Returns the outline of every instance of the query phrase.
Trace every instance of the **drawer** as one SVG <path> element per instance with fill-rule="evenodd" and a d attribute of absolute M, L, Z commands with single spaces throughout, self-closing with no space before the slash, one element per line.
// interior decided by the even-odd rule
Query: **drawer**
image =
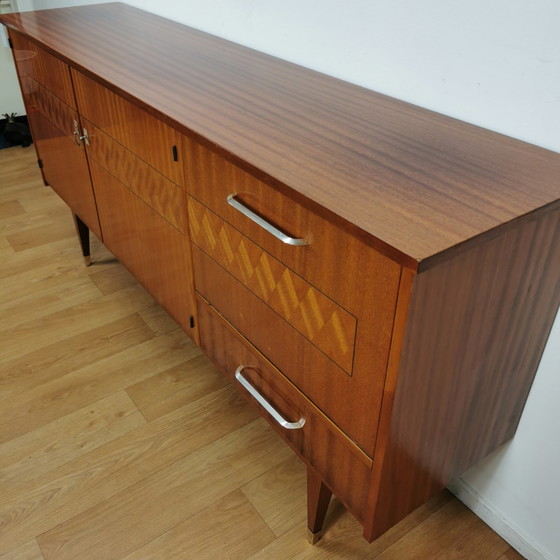
<path fill-rule="evenodd" d="M 36 80 L 27 75 L 23 75 L 20 80 L 22 92 L 28 112 L 40 111 L 44 116 L 66 136 L 71 138 L 77 122 L 78 115 L 75 109 L 62 101 L 55 95 Z"/>
<path fill-rule="evenodd" d="M 199 248 L 193 244 L 193 263 L 196 290 L 216 309 L 246 338 L 344 432 L 371 457 L 377 428 L 378 413 L 380 408 L 386 369 L 386 358 L 375 364 L 375 357 L 370 354 L 367 369 L 358 368 L 351 377 L 331 359 L 306 339 L 287 321 L 236 279 Z M 358 328 L 358 338 L 362 334 Z"/>
<path fill-rule="evenodd" d="M 306 281 L 207 208 L 189 197 L 189 221 L 191 225 L 191 240 L 216 261 L 232 275 L 250 289 L 256 296 L 287 321 L 307 339 L 350 375 L 352 371 L 357 322 L 355 317 Z"/>
<path fill-rule="evenodd" d="M 400 276 L 400 266 L 362 241 L 313 211 L 296 202 L 203 146 L 193 141 L 188 144 L 187 189 L 191 195 L 288 267 L 356 316 L 363 307 L 365 297 L 372 294 L 373 311 L 380 320 L 391 320 Z M 236 192 L 236 200 L 291 237 L 308 241 L 309 245 L 297 246 L 284 243 L 228 203 L 228 196 Z M 362 284 L 367 278 L 367 293 Z"/>
<path fill-rule="evenodd" d="M 334 493 L 359 520 L 363 520 L 372 462 L 347 438 L 269 362 L 206 303 L 199 296 L 198 307 L 202 348 L 247 399 L 259 408 L 263 416 L 304 461 L 314 467 Z M 300 427 L 285 428 L 270 414 L 269 405 L 287 422 L 304 424 Z M 240 369 L 239 373 L 259 394 L 256 398 L 242 385 L 235 373 Z"/>
<path fill-rule="evenodd" d="M 10 30 L 10 37 L 13 43 L 15 60 L 20 76 L 26 75 L 34 79 L 67 104 L 76 110 L 76 105 L 70 75 L 70 71 L 68 65 L 16 32 Z"/>
<path fill-rule="evenodd" d="M 102 131 L 89 121 L 82 117 L 82 125 L 88 131 L 89 141 L 87 148 L 88 156 L 94 159 L 150 206 L 171 224 L 183 233 L 187 231 L 186 220 L 186 196 L 184 190 L 168 179 Z"/>
<path fill-rule="evenodd" d="M 140 108 L 72 68 L 72 75 L 80 114 L 110 136 L 175 183 L 184 187 L 184 144 L 186 140 L 181 134 Z"/>

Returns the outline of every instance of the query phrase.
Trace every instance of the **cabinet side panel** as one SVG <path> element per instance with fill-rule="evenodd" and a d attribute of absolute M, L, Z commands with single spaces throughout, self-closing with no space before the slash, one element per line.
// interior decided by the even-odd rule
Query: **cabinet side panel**
<path fill-rule="evenodd" d="M 378 536 L 486 455 L 513 436 L 519 420 L 560 302 L 560 210 L 556 209 L 534 217 L 507 232 L 417 276 L 414 285 L 390 428 L 381 471 L 373 478 L 377 485 L 376 498 L 370 507 L 364 535 L 370 540 Z"/>

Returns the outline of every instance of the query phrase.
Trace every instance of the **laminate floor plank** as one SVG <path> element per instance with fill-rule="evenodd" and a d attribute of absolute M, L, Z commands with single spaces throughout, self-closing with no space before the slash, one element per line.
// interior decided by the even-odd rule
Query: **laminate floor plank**
<path fill-rule="evenodd" d="M 183 363 L 144 380 L 127 388 L 128 393 L 148 421 L 156 419 L 178 408 L 198 399 L 227 385 L 228 381 L 208 360 L 202 353 Z"/>
<path fill-rule="evenodd" d="M 498 535 L 492 531 L 489 527 L 477 518 L 469 510 L 469 515 L 474 518 L 471 529 L 465 531 L 463 535 L 454 542 L 451 546 L 434 556 L 434 560 L 445 560 L 449 559 L 458 560 L 471 560 L 473 557 L 481 560 L 494 560 L 500 557 L 509 548 L 509 544 Z"/>
<path fill-rule="evenodd" d="M 132 286 L 137 283 L 133 276 L 121 265 L 115 260 L 111 263 L 107 263 L 100 267 L 93 267 L 88 276 L 103 295 L 107 295 Z"/>
<path fill-rule="evenodd" d="M 80 284 L 84 286 L 86 282 L 91 282 L 88 277 L 72 263 L 65 259 L 60 258 L 60 263 L 55 266 L 51 262 L 42 266 L 37 266 L 31 271 L 24 271 L 18 274 L 14 274 L 0 279 L 0 306 L 21 299 L 25 301 L 31 301 L 41 293 L 50 290 L 58 290 L 62 292 L 68 289 L 73 284 Z M 98 288 L 94 293 L 97 297 L 103 294 Z"/>
<path fill-rule="evenodd" d="M 306 538 L 306 526 L 296 526 L 282 535 L 262 550 L 250 557 L 250 560 L 283 560 L 288 557 L 292 560 L 326 560 L 373 559 L 377 558 L 387 549 L 402 539 L 407 539 L 414 529 L 419 528 L 443 507 L 454 499 L 449 492 L 442 492 L 420 507 L 395 526 L 381 536 L 372 543 L 368 543 L 362 536 L 363 528 L 342 506 L 334 497 L 331 501 L 325 523 L 326 531 L 321 540 L 314 546 L 309 543 Z M 409 558 L 421 560 L 432 560 L 429 556 L 418 556 Z"/>
<path fill-rule="evenodd" d="M 10 244 L 15 252 L 25 251 L 35 247 L 63 239 L 70 239 L 75 237 L 75 230 L 73 224 L 61 220 L 31 228 L 5 236 L 7 240 Z"/>
<path fill-rule="evenodd" d="M 30 290 L 37 290 L 34 294 L 15 297 L 3 306 L 4 312 L 0 318 L 0 332 L 10 330 L 35 320 L 40 320 L 45 316 L 92 301 L 100 296 L 99 290 L 89 279 L 82 276 L 72 277 L 72 273 L 67 276 L 44 282 L 45 286 L 31 286 Z M 26 288 L 21 284 L 20 288 Z"/>
<path fill-rule="evenodd" d="M 122 351 L 142 343 L 155 337 L 153 332 L 138 314 L 132 314 L 81 333 L 63 338 L 45 347 L 35 350 L 29 348 L 30 352 L 4 362 L 0 370 L 0 400 L 11 398 L 20 393 L 31 390 L 55 379 L 82 368 L 86 364 L 91 366 L 101 360 L 118 354 Z"/>
<path fill-rule="evenodd" d="M 242 487 L 242 491 L 252 505 L 277 537 L 285 533 L 294 527 L 306 527 L 307 520 L 306 513 L 306 468 L 304 464 L 297 456 L 293 455 L 286 461 L 277 465 L 256 479 Z"/>
<path fill-rule="evenodd" d="M 139 314 L 142 318 L 149 326 L 155 334 L 159 335 L 164 334 L 179 327 L 177 323 L 169 316 L 162 307 L 156 304 L 155 305 L 145 308 L 139 311 Z"/>
<path fill-rule="evenodd" d="M 472 558 L 479 560 L 496 560 L 509 546 L 503 539 L 491 531 L 484 523 L 462 504 L 456 500 L 452 500 L 419 526 L 411 531 L 407 539 L 401 539 L 378 556 L 378 560 L 400 560 L 404 558 L 434 558 L 450 560 Z M 474 538 L 479 529 L 491 536 L 488 549 L 480 545 L 480 541 Z"/>
<path fill-rule="evenodd" d="M 220 500 L 288 456 L 291 452 L 273 432 L 260 419 L 214 442 L 198 452 L 183 458 L 101 503 L 38 537 L 38 541 L 46 560 L 74 560 L 119 559 L 163 534 Z"/>
<path fill-rule="evenodd" d="M 12 248 L 6 240 L 2 237 L 0 237 L 0 257 L 5 261 L 11 259 L 11 257 L 16 254 L 15 253 Z M 0 277 L 1 275 L 1 270 L 0 272 Z"/>
<path fill-rule="evenodd" d="M 45 188 L 41 178 L 36 176 L 36 171 L 32 169 L 26 169 L 22 163 L 22 167 L 14 168 L 9 172 L 0 172 L 0 184 L 2 187 L 0 190 L 0 201 L 4 202 L 12 199 L 17 198 L 20 202 L 26 198 L 35 198 L 36 196 L 32 191 L 39 188 Z M 48 196 L 55 194 L 49 189 L 50 192 Z M 0 166 L 4 167 L 6 163 L 0 163 Z"/>
<path fill-rule="evenodd" d="M 179 330 L 166 335 L 148 340 L 95 363 L 87 365 L 73 372 L 52 380 L 3 402 L 3 406 L 0 412 L 0 444 L 62 417 L 153 375 L 188 360 L 193 355 L 198 354 L 198 350 Z"/>
<path fill-rule="evenodd" d="M 234 560 L 444 560 L 518 560 L 522 557 L 446 491 L 435 497 L 371 544 L 363 539 L 361 526 L 334 498 L 328 509 L 325 536 L 313 547 L 306 540 L 305 468 L 256 411 L 224 379 L 170 318 L 94 236 L 90 236 L 93 265 L 85 268 L 69 210 L 52 189 L 43 186 L 33 148 L 0 149 L 0 258 L 0 450 L 0 560 L 201 560 L 219 558 Z"/>
<path fill-rule="evenodd" d="M 16 488 L 67 463 L 144 424 L 146 420 L 123 390 L 88 406 L 58 419 L 26 434 L 0 445 L 0 493 Z"/>
<path fill-rule="evenodd" d="M 221 499 L 191 518 L 127 556 L 125 560 L 182 560 L 188 558 L 199 560 L 213 560 L 218 559 L 243 560 L 253 553 L 263 548 L 275 539 L 275 535 L 259 516 L 244 495 L 238 490 Z"/>
<path fill-rule="evenodd" d="M 11 173 L 16 174 L 18 178 L 24 177 L 26 173 L 32 176 L 37 180 L 41 177 L 36 174 L 38 173 L 36 150 L 32 147 L 25 148 L 18 146 L 7 149 L 3 149 L 0 153 L 0 164 L 2 168 L 0 171 L 0 177 L 4 177 L 10 175 Z"/>
<path fill-rule="evenodd" d="M 501 560 L 525 560 L 525 559 L 521 554 L 511 547 L 498 559 Z"/>
<path fill-rule="evenodd" d="M 18 155 L 18 148 L 11 149 L 6 153 L 4 148 L 0 154 L 0 183 L 3 191 L 9 189 L 18 192 L 24 187 L 25 183 L 31 181 L 43 185 L 40 175 L 38 176 L 36 170 L 30 166 L 30 160 L 27 154 L 22 151 Z"/>
<path fill-rule="evenodd" d="M 32 539 L 18 548 L 8 552 L 0 555 L 0 560 L 45 560 L 38 545 L 35 539 Z"/>
<path fill-rule="evenodd" d="M 21 325 L 0 331 L 3 341 L 3 358 L 7 360 L 15 358 L 28 352 L 30 348 L 38 349 L 52 344 L 57 341 L 76 334 L 86 332 L 95 327 L 109 323 L 139 311 L 143 308 L 152 305 L 153 300 L 140 285 L 136 285 L 124 290 L 92 300 L 42 316 Z"/>
<path fill-rule="evenodd" d="M 0 495 L 0 508 L 2 523 L 0 527 L 0 554 L 20 546 L 33 537 L 43 534 L 102 502 L 123 491 L 160 471 L 183 457 L 194 453 L 215 441 L 254 420 L 258 415 L 229 386 L 159 419 L 144 425 L 24 485 Z M 148 517 L 136 521 L 149 527 L 155 512 L 151 509 Z M 213 485 L 213 480 L 207 480 L 208 484 Z M 125 532 L 122 538 L 128 538 Z"/>
<path fill-rule="evenodd" d="M 13 169 L 13 172 L 0 175 L 0 184 L 2 187 L 0 190 L 0 201 L 5 202 L 16 197 L 25 208 L 24 201 L 27 199 L 36 199 L 35 190 L 41 188 L 46 189 L 43 184 L 42 180 L 38 178 L 33 170 L 29 170 L 24 173 Z M 54 194 L 50 188 L 46 196 L 51 198 Z"/>
<path fill-rule="evenodd" d="M 45 264 L 49 265 L 53 264 L 56 268 L 56 263 L 68 262 L 74 258 L 77 260 L 82 257 L 78 248 L 67 239 L 60 240 L 49 245 L 43 245 L 28 252 L 15 253 L 5 238 L 1 236 L 2 242 L 2 246 L 9 248 L 9 254 L 5 248 L 7 258 L 0 269 L 0 278 L 4 278 L 27 272 L 33 273 L 34 268 Z"/>
<path fill-rule="evenodd" d="M 6 218 L 20 215 L 25 213 L 25 210 L 18 200 L 8 200 L 0 203 L 0 222 Z"/>
<path fill-rule="evenodd" d="M 9 241 L 11 237 L 21 234 L 22 238 L 26 233 L 38 228 L 58 227 L 58 228 L 72 231 L 67 225 L 62 223 L 68 221 L 69 211 L 62 201 L 57 198 L 46 201 L 44 205 L 31 212 L 25 211 L 21 214 L 16 214 L 0 220 L 0 231 Z M 19 206 L 23 209 L 23 203 L 18 199 Z M 17 253 L 17 243 L 15 248 L 12 244 Z"/>

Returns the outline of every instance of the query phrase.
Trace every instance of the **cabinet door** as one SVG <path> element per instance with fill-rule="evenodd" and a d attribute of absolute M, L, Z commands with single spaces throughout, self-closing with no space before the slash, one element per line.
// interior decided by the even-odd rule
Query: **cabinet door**
<path fill-rule="evenodd" d="M 101 239 L 101 232 L 94 195 L 89 173 L 84 147 L 74 133 L 75 130 L 81 131 L 78 114 L 74 108 L 67 103 L 71 85 L 68 67 L 62 62 L 31 43 L 16 33 L 12 33 L 14 48 L 14 54 L 27 113 L 38 155 L 41 160 L 45 180 L 53 189 L 97 236 Z M 45 80 L 46 84 L 38 81 L 41 77 L 56 75 L 60 77 L 59 81 Z M 55 91 L 48 89 L 49 84 Z"/>
<path fill-rule="evenodd" d="M 90 166 L 98 203 L 105 244 L 112 253 L 125 265 L 146 289 L 168 312 L 198 344 L 197 330 L 193 322 L 196 314 L 188 238 L 166 220 L 94 159 L 90 159 Z"/>

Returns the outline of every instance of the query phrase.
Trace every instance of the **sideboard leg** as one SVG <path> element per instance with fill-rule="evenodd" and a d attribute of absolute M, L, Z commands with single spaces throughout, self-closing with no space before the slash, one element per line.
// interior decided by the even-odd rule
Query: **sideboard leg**
<path fill-rule="evenodd" d="M 89 229 L 87 226 L 77 215 L 73 214 L 73 216 L 83 256 L 85 265 L 88 266 L 91 264 L 90 248 L 90 244 Z"/>
<path fill-rule="evenodd" d="M 323 482 L 320 477 L 314 469 L 308 465 L 307 470 L 307 494 L 308 516 L 308 539 L 311 544 L 315 544 L 322 537 L 323 531 L 323 525 L 331 497 L 332 493 Z"/>

